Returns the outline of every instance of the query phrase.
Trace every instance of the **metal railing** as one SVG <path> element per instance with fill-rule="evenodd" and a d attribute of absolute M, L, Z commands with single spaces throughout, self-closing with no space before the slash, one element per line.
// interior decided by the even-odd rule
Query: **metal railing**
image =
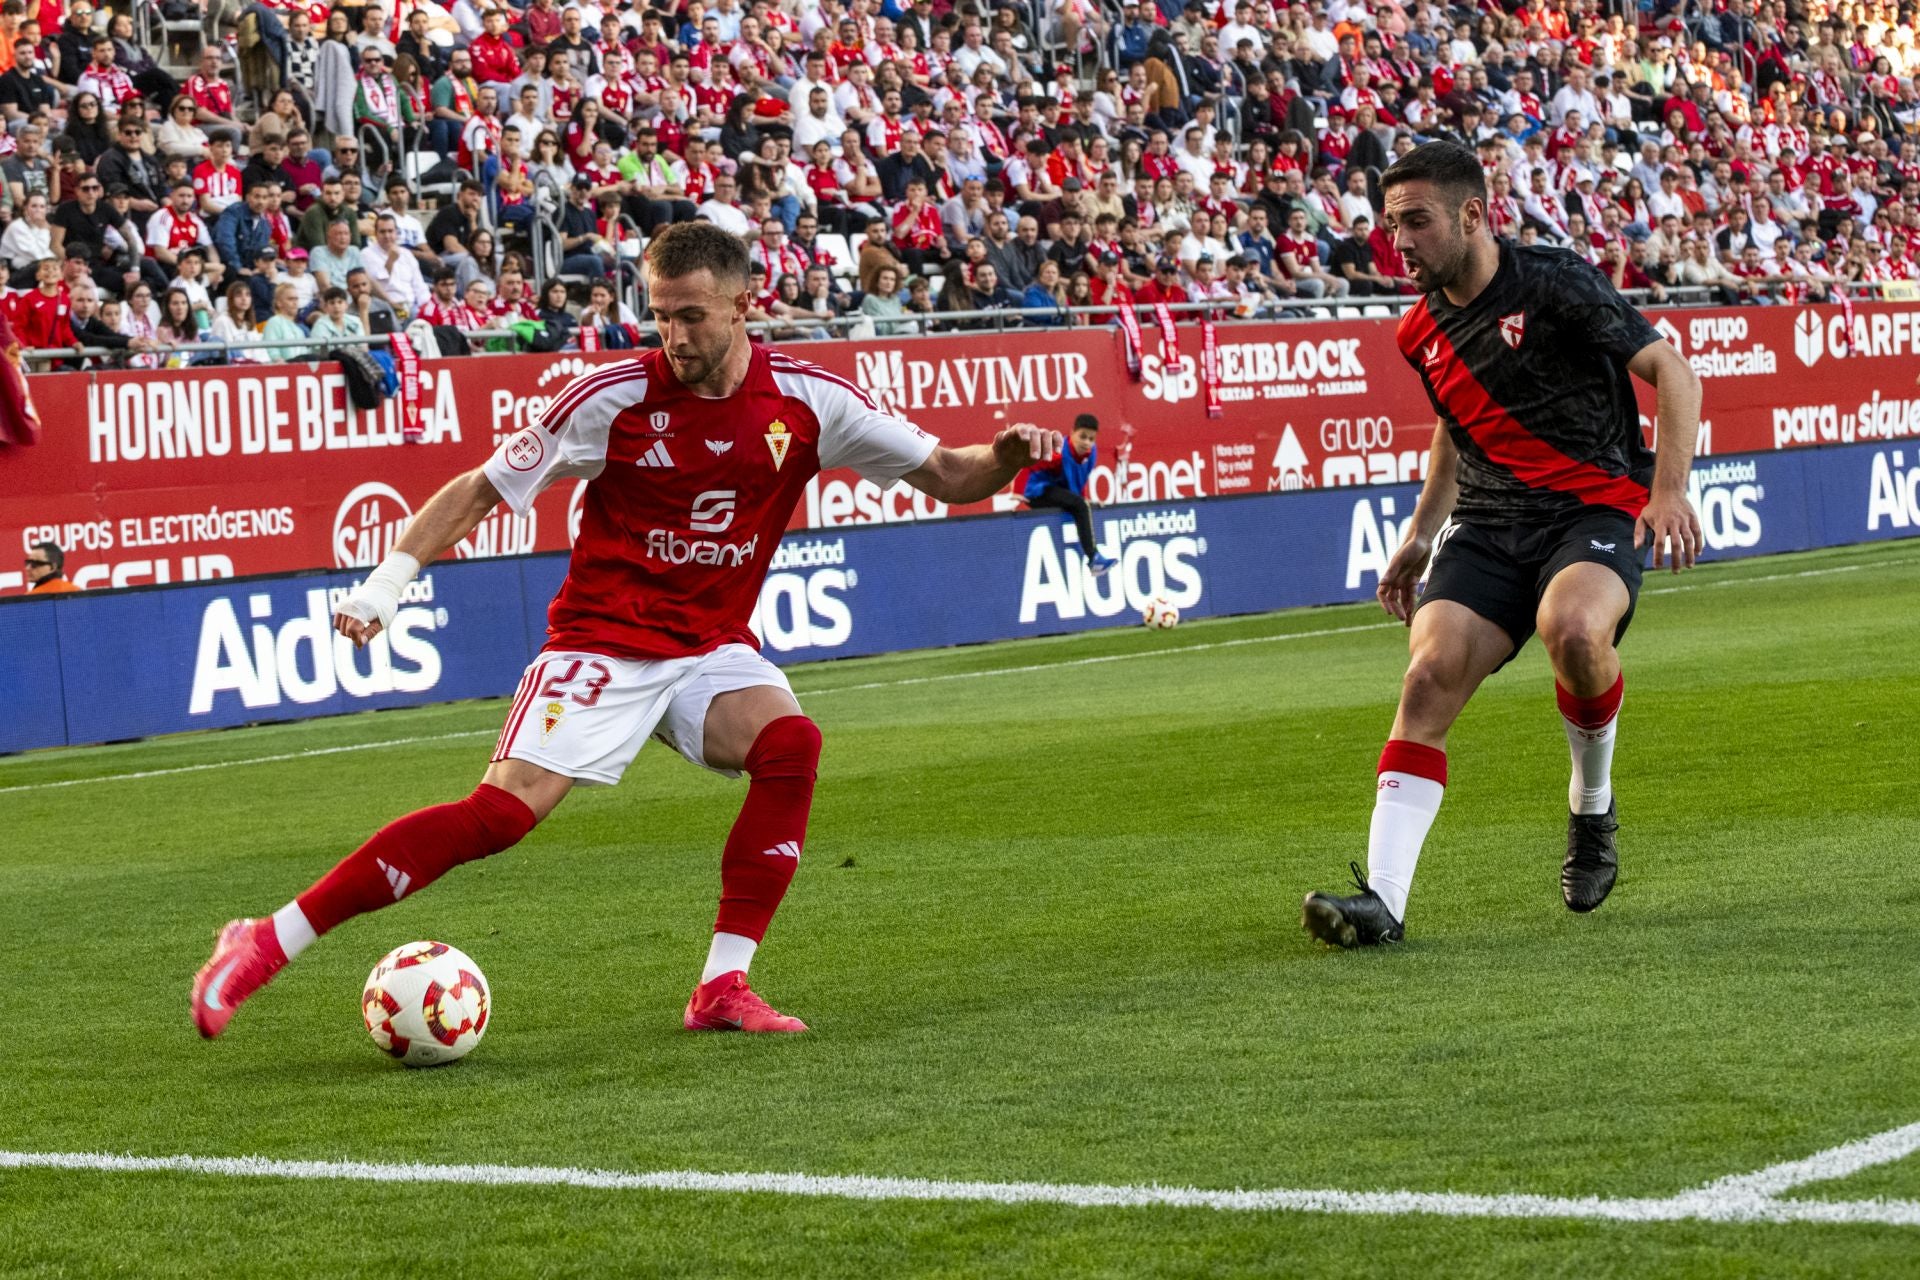
<path fill-rule="evenodd" d="M 755 336 L 805 342 L 824 330 L 832 340 L 886 340 L 1047 327 L 1109 325 L 1116 321 L 1118 308 L 1112 305 L 917 312 L 882 317 L 857 312 L 841 316 L 804 316 L 746 323 Z M 1167 311 L 1179 317 L 1207 316 L 1226 325 L 1272 321 L 1299 322 L 1397 317 L 1421 299 L 1416 294 L 1314 299 L 1280 299 L 1264 302 L 1253 314 L 1239 314 L 1232 302 L 1214 301 L 1167 304 Z M 163 348 L 166 353 L 200 353 L 299 347 L 321 352 L 344 346 L 389 346 L 389 335 L 367 335 L 335 339 L 250 340 L 238 343 L 186 343 Z M 1622 290 L 1622 296 L 1646 311 L 1720 305 L 1720 286 L 1668 286 L 1657 303 L 1649 290 Z M 65 347 L 23 350 L 25 359 L 75 359 L 125 356 L 126 352 L 100 348 Z M 1877 284 L 1847 286 L 1854 300 L 1917 300 L 1896 289 L 1884 289 Z M 1157 332 L 1154 306 L 1136 302 L 1134 309 L 1141 322 L 1143 340 L 1152 340 Z M 514 331 L 493 328 L 462 332 L 476 346 L 491 340 L 516 338 Z M 644 320 L 637 326 L 643 335 L 655 335 L 657 328 Z M 1777 297 L 1779 285 L 1763 285 L 1760 289 Z M 1830 302 L 1797 305 L 1838 305 Z"/>
<path fill-rule="evenodd" d="M 319 339 L 309 337 L 273 340 L 259 338 L 236 342 L 199 342 L 172 344 L 144 353 L 133 353 L 123 349 L 78 346 L 28 349 L 20 353 L 24 360 L 120 359 L 142 354 L 169 356 L 177 354 L 204 354 L 263 349 L 276 351 L 297 348 L 310 352 L 306 359 L 321 359 L 325 352 L 344 347 L 389 347 L 392 335 L 378 334 Z M 497 339 L 512 339 L 517 336 L 511 329 L 462 330 L 471 345 Z M 243 361 L 239 363 L 298 363 L 298 359 L 276 359 L 267 361 Z M 70 372 L 74 370 L 38 370 L 32 372 Z"/>
<path fill-rule="evenodd" d="M 1068 325 L 1113 324 L 1119 309 L 1114 305 L 1049 308 L 998 308 L 989 310 L 913 312 L 884 317 L 858 313 L 835 317 L 811 315 L 747 323 L 748 331 L 765 336 L 785 336 L 790 340 L 804 340 L 807 333 L 824 329 L 836 337 L 902 338 L 916 336 L 950 336 L 956 332 L 987 332 Z M 1397 317 L 1420 300 L 1419 295 L 1377 295 L 1315 299 L 1285 298 L 1262 301 L 1254 312 L 1242 315 L 1232 301 L 1168 303 L 1168 312 L 1185 317 L 1209 316 L 1220 324 L 1278 321 L 1294 322 Z M 1644 308 L 1709 305 L 1715 290 L 1704 286 L 1677 286 L 1666 289 L 1664 302 L 1654 303 L 1650 290 L 1625 290 L 1622 296 Z M 1136 302 L 1134 309 L 1141 323 L 1143 338 L 1151 338 L 1156 331 L 1154 307 Z"/>

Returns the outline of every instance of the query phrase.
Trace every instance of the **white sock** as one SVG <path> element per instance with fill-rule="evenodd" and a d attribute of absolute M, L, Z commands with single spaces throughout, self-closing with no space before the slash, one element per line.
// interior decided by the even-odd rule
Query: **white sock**
<path fill-rule="evenodd" d="M 1379 773 L 1375 808 L 1372 815 L 1368 853 L 1368 880 L 1370 886 L 1381 898 L 1397 920 L 1404 921 L 1406 905 L 1419 854 L 1444 796 L 1444 785 L 1431 779 L 1412 774 L 1390 770 Z"/>
<path fill-rule="evenodd" d="M 724 974 L 735 971 L 747 972 L 758 945 L 755 941 L 740 935 L 716 931 L 712 938 L 708 957 L 700 980 L 703 985 Z"/>
<path fill-rule="evenodd" d="M 1556 695 L 1571 753 L 1569 800 L 1571 813 L 1581 815 L 1604 814 L 1612 802 L 1610 768 L 1615 744 L 1618 713 L 1623 700 L 1624 679 L 1622 675 L 1607 692 L 1591 698 L 1575 697 L 1556 681 Z"/>
<path fill-rule="evenodd" d="M 1616 739 L 1617 717 L 1597 730 L 1584 729 L 1563 716 L 1563 722 L 1570 747 L 1572 764 L 1569 788 L 1570 812 L 1587 815 L 1604 813 L 1612 802 L 1610 767 Z"/>
<path fill-rule="evenodd" d="M 286 957 L 290 961 L 317 940 L 317 935 L 296 900 L 287 904 L 273 914 L 272 918 L 275 934 Z"/>

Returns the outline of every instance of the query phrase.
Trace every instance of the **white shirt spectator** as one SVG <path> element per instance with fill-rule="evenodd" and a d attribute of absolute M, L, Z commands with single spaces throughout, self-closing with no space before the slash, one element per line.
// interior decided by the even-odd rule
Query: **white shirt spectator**
<path fill-rule="evenodd" d="M 697 206 L 697 216 L 712 223 L 737 236 L 745 238 L 752 229 L 748 217 L 735 205 L 710 199 Z"/>
<path fill-rule="evenodd" d="M 405 247 L 397 247 L 392 262 L 388 261 L 385 253 L 376 245 L 368 245 L 362 254 L 362 263 L 370 278 L 380 286 L 393 306 L 411 315 L 429 299 L 430 293 L 416 258 Z"/>
<path fill-rule="evenodd" d="M 1677 189 L 1670 193 L 1664 190 L 1652 192 L 1647 199 L 1650 215 L 1656 224 L 1667 215 L 1671 214 L 1681 219 L 1683 223 L 1690 220 L 1688 210 Z"/>
<path fill-rule="evenodd" d="M 1554 95 L 1549 106 L 1549 121 L 1556 126 L 1562 125 L 1568 110 L 1580 110 L 1583 121 L 1590 124 L 1601 118 L 1600 102 L 1590 90 L 1574 90 L 1571 85 L 1565 85 Z"/>

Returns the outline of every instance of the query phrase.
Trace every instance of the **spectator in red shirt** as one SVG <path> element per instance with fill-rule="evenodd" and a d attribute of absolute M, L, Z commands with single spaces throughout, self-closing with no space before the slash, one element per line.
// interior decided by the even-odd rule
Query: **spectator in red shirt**
<path fill-rule="evenodd" d="M 905 201 L 891 217 L 892 241 L 895 251 L 913 273 L 918 273 L 929 263 L 943 263 L 951 257 L 938 211 L 929 201 L 927 183 L 916 176 L 907 183 Z"/>
<path fill-rule="evenodd" d="M 37 262 L 35 288 L 9 295 L 6 301 L 10 322 L 17 340 L 23 348 L 31 349 L 73 345 L 69 316 L 71 309 L 70 295 L 62 280 L 62 266 L 59 260 L 49 257 Z"/>
<path fill-rule="evenodd" d="M 220 75 L 220 51 L 218 45 L 207 45 L 201 51 L 197 73 L 188 80 L 185 91 L 196 105 L 196 123 L 203 126 L 233 130 L 237 136 L 244 128 L 233 117 L 232 89 Z"/>
<path fill-rule="evenodd" d="M 1136 300 L 1143 304 L 1165 303 L 1170 304 L 1189 302 L 1188 294 L 1179 282 L 1179 263 L 1173 259 L 1163 257 L 1157 262 L 1154 277 L 1136 293 Z"/>
<path fill-rule="evenodd" d="M 498 9 L 488 10 L 483 20 L 483 33 L 471 42 L 468 50 L 474 79 L 482 84 L 509 84 L 521 75 L 518 45 L 508 32 L 506 16 Z"/>
<path fill-rule="evenodd" d="M 554 0 L 534 0 L 521 17 L 532 43 L 539 46 L 549 45 L 562 34 L 563 23 L 560 9 L 555 5 Z"/>

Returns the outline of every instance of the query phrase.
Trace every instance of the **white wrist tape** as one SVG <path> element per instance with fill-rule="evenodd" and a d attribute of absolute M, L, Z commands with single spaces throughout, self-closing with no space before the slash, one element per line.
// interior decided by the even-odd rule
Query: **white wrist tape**
<path fill-rule="evenodd" d="M 390 628 L 399 605 L 401 594 L 418 573 L 420 565 L 416 558 L 404 552 L 396 551 L 390 553 L 340 605 L 338 611 L 357 618 L 364 623 L 378 622 L 383 630 Z"/>

